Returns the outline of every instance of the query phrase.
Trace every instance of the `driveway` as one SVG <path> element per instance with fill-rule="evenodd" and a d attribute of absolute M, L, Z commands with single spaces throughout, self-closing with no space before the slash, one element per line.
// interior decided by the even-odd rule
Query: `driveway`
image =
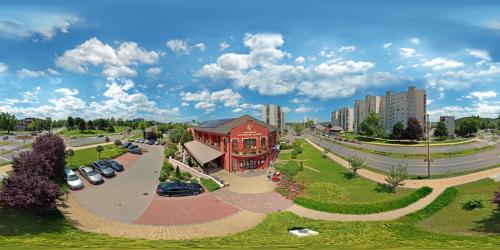
<path fill-rule="evenodd" d="M 98 186 L 87 184 L 83 190 L 75 191 L 71 192 L 71 194 L 79 204 L 92 212 L 104 217 L 126 223 L 130 223 L 141 215 L 146 209 L 155 195 L 155 190 L 158 183 L 158 177 L 163 161 L 163 147 L 157 146 L 141 145 L 141 147 L 147 148 L 148 152 L 139 157 L 127 154 L 115 159 L 126 167 L 125 171 L 117 173 L 115 177 L 109 179 L 105 178 L 105 182 Z"/>

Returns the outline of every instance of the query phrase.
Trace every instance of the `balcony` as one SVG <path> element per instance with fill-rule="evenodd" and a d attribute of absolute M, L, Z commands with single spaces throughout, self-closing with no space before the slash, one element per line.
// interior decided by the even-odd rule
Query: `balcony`
<path fill-rule="evenodd" d="M 241 151 L 233 151 L 232 154 L 233 156 L 246 157 L 250 157 L 257 156 L 265 154 L 269 151 L 269 148 L 266 146 L 262 146 L 264 147 L 256 148 L 257 147 L 249 148 L 245 148 Z"/>
<path fill-rule="evenodd" d="M 218 150 L 220 150 L 220 143 L 211 142 L 208 140 L 204 140 L 201 138 L 197 139 L 196 140 L 210 147 L 214 148 Z"/>

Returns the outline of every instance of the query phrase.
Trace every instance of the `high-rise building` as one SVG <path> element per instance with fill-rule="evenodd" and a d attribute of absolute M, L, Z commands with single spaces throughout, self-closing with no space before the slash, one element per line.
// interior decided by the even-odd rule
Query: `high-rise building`
<path fill-rule="evenodd" d="M 395 93 L 391 91 L 386 92 L 386 96 L 366 96 L 364 100 L 356 100 L 354 104 L 354 132 L 360 132 L 359 127 L 361 123 L 370 112 L 374 112 L 380 115 L 382 128 L 383 127 L 387 133 L 392 133 L 393 126 L 400 120 L 405 126 L 407 121 L 411 116 L 417 119 L 422 127 L 425 134 L 427 128 L 425 125 L 427 121 L 426 116 L 426 90 L 417 90 L 414 86 L 410 86 L 406 92 Z"/>
<path fill-rule="evenodd" d="M 337 111 L 333 111 L 332 113 L 331 122 L 332 127 L 336 126 L 341 128 L 345 131 L 349 132 L 353 131 L 353 121 L 354 117 L 353 108 L 343 107 Z"/>
<path fill-rule="evenodd" d="M 448 132 L 448 136 L 453 137 L 455 136 L 455 120 L 454 116 L 440 116 L 440 121 L 444 122 Z"/>
<path fill-rule="evenodd" d="M 285 116 L 284 112 L 280 106 L 278 105 L 273 104 L 269 105 L 263 105 L 262 110 L 262 120 L 267 123 L 275 127 L 281 132 L 285 129 Z"/>

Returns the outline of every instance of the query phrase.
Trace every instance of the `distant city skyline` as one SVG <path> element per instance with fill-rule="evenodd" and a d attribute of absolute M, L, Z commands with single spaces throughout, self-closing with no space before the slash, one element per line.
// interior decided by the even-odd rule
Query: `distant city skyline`
<path fill-rule="evenodd" d="M 305 116 L 330 122 L 331 112 L 344 107 L 353 108 L 354 100 L 370 95 L 384 96 L 386 91 L 403 92 L 411 85 L 427 91 L 427 108 L 431 121 L 437 121 L 441 115 L 495 117 L 500 113 L 500 51 L 498 35 L 500 31 L 500 5 L 494 1 L 483 1 L 479 4 L 462 1 L 403 3 L 397 1 L 340 3 L 328 1 L 185 1 L 142 1 L 139 9 L 135 1 L 66 1 L 54 0 L 42 4 L 37 1 L 8 1 L 0 2 L 0 112 L 14 113 L 18 118 L 31 117 L 60 119 L 71 115 L 90 119 L 108 117 L 130 119 L 139 117 L 159 121 L 199 121 L 240 116 L 245 113 L 261 119 L 262 104 L 278 104 L 286 113 L 286 122 L 301 122 Z"/>

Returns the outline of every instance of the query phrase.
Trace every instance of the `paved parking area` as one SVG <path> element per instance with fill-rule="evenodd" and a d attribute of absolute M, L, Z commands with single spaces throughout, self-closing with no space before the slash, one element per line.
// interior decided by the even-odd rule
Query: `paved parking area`
<path fill-rule="evenodd" d="M 133 221 L 134 224 L 155 225 L 178 225 L 203 223 L 224 218 L 229 216 L 239 211 L 239 209 L 227 204 L 211 194 L 206 193 L 196 196 L 174 197 L 159 197 L 154 198 L 149 206 L 146 210 L 140 217 Z"/>
<path fill-rule="evenodd" d="M 162 163 L 163 157 L 163 148 L 158 146 L 140 145 L 145 148 L 149 151 L 141 156 L 126 154 L 115 159 L 124 165 L 125 169 L 123 172 L 119 172 L 114 178 L 106 178 L 104 183 L 96 186 L 86 183 L 85 189 L 72 192 L 75 201 L 90 211 L 104 217 L 122 222 L 129 223 L 142 214 L 148 206 L 155 194 L 154 192 L 158 183 L 158 178 Z"/>

